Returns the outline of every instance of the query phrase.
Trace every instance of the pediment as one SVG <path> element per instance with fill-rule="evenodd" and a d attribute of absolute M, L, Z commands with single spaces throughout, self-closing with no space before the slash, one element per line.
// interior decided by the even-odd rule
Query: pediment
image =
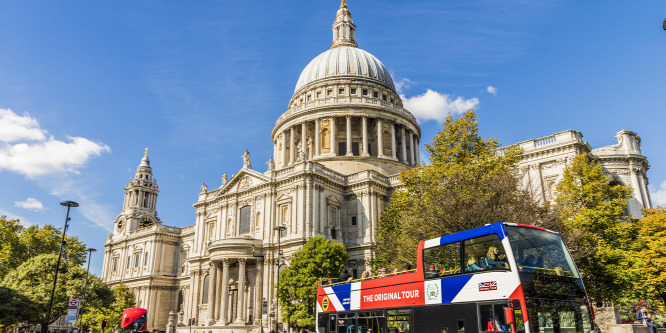
<path fill-rule="evenodd" d="M 221 187 L 216 195 L 216 197 L 226 194 L 239 192 L 270 182 L 270 178 L 261 173 L 251 169 L 247 169 L 243 168 L 237 173 L 233 175 L 231 179 L 225 185 Z"/>

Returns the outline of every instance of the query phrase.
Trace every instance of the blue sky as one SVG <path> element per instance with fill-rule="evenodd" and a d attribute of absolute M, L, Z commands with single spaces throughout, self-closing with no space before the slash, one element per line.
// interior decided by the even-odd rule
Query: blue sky
<path fill-rule="evenodd" d="M 65 209 L 58 202 L 72 199 L 82 206 L 73 210 L 70 232 L 99 250 L 92 260 L 92 271 L 101 273 L 103 244 L 122 205 L 124 187 L 140 161 L 145 147 L 149 147 L 153 171 L 160 187 L 157 210 L 163 223 L 182 227 L 195 223 L 194 204 L 202 181 L 216 189 L 224 172 L 235 173 L 242 165 L 241 154 L 248 148 L 255 168 L 262 171 L 272 151 L 270 132 L 277 118 L 286 108 L 301 70 L 317 55 L 329 48 L 332 36 L 331 27 L 339 1 L 116 1 L 0 2 L 0 193 L 0 213 L 27 223 L 64 225 Z M 570 129 L 579 130 L 594 148 L 617 143 L 613 135 L 624 128 L 637 132 L 642 139 L 642 151 L 650 160 L 649 180 L 654 204 L 666 205 L 666 157 L 664 153 L 666 113 L 666 33 L 661 26 L 666 13 L 665 1 L 393 1 L 349 0 L 359 46 L 379 58 L 392 74 L 408 106 L 412 106 L 423 130 L 422 143 L 432 140 L 448 111 L 456 114 L 471 106 L 476 108 L 483 137 L 495 137 L 505 145 Z"/>

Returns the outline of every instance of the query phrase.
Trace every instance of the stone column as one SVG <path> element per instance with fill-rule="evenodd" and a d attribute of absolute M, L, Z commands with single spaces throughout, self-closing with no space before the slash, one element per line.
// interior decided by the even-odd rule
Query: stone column
<path fill-rule="evenodd" d="M 356 218 L 357 222 L 357 243 L 362 245 L 363 241 L 363 192 L 358 192 L 357 194 L 356 192 L 357 200 L 356 198 L 357 208 L 357 214 Z"/>
<path fill-rule="evenodd" d="M 223 277 L 221 273 L 222 268 L 219 262 L 215 262 L 216 269 L 218 272 L 217 271 L 217 276 L 215 298 L 216 307 L 213 320 L 217 320 L 220 318 L 221 306 L 222 301 L 223 303 L 222 294 L 222 285 Z"/>
<path fill-rule="evenodd" d="M 331 124 L 331 138 L 330 136 L 331 144 L 331 148 L 330 150 L 333 156 L 337 156 L 337 147 L 336 136 L 337 132 L 336 127 L 336 117 L 332 117 L 330 118 Z"/>
<path fill-rule="evenodd" d="M 242 315 L 245 307 L 244 302 L 245 281 L 246 259 L 244 258 L 238 258 L 239 263 L 238 286 L 238 292 L 236 312 L 236 318 L 234 322 L 235 324 L 244 325 L 245 323 L 245 319 Z"/>
<path fill-rule="evenodd" d="M 253 314 L 254 325 L 259 325 L 262 314 L 262 297 L 263 293 L 262 289 L 263 283 L 263 278 L 262 274 L 264 258 L 257 258 L 256 263 L 256 276 L 255 287 L 254 316 Z"/>
<path fill-rule="evenodd" d="M 314 157 L 318 157 L 320 154 L 320 141 L 319 137 L 320 127 L 320 121 L 319 119 L 315 119 L 315 127 L 314 140 L 315 144 L 314 153 Z"/>
<path fill-rule="evenodd" d="M 222 296 L 220 300 L 220 318 L 217 325 L 226 325 L 227 321 L 228 290 L 229 290 L 228 284 L 229 280 L 229 259 L 225 258 L 221 260 L 222 262 Z"/>
<path fill-rule="evenodd" d="M 410 132 L 408 136 L 409 136 L 410 149 L 409 152 L 409 163 L 410 165 L 414 165 L 415 158 L 414 151 L 414 143 L 413 134 Z"/>
<path fill-rule="evenodd" d="M 292 127 L 290 129 L 290 147 L 289 160 L 289 164 L 292 165 L 295 161 L 295 149 L 296 151 L 295 142 L 295 129 L 296 128 Z"/>
<path fill-rule="evenodd" d="M 641 184 L 639 181 L 638 177 L 638 173 L 640 169 L 637 167 L 632 163 L 630 163 L 630 167 L 629 168 L 631 176 L 632 184 L 632 186 L 634 190 L 634 196 L 639 202 L 640 203 L 642 208 L 645 208 L 646 206 L 643 199 L 641 188 Z"/>
<path fill-rule="evenodd" d="M 211 326 L 215 324 L 215 319 L 214 321 L 216 306 L 216 297 L 215 299 L 216 291 L 217 273 L 217 269 L 216 265 L 212 262 L 210 262 L 210 275 L 209 279 L 208 300 L 208 304 L 207 325 Z"/>
<path fill-rule="evenodd" d="M 415 160 L 415 164 L 419 162 L 420 162 L 419 141 L 418 143 L 418 137 L 414 136 L 414 148 Z"/>
<path fill-rule="evenodd" d="M 282 139 L 282 159 L 281 164 L 282 162 L 282 167 L 286 167 L 289 163 L 289 158 L 287 152 L 287 136 L 285 132 L 283 132 L 281 133 Z"/>
<path fill-rule="evenodd" d="M 351 115 L 346 115 L 346 151 L 346 156 L 353 156 L 352 148 L 351 121 Z"/>
<path fill-rule="evenodd" d="M 378 141 L 377 139 L 378 153 L 376 157 L 381 158 L 385 157 L 383 149 L 383 133 L 382 129 L 383 125 L 383 122 L 381 118 L 377 118 L 377 129 Z"/>
<path fill-rule="evenodd" d="M 396 151 L 396 141 L 395 122 L 391 123 L 391 129 L 392 147 L 392 158 L 395 159 L 397 158 Z"/>
<path fill-rule="evenodd" d="M 368 157 L 371 155 L 368 151 L 368 141 L 367 134 L 368 136 L 367 129 L 367 116 L 364 115 L 362 118 L 362 145 L 361 149 L 362 153 L 363 156 Z"/>
<path fill-rule="evenodd" d="M 301 150 L 304 154 L 305 152 L 305 156 L 308 156 L 307 147 L 307 122 L 304 121 L 301 125 Z"/>
<path fill-rule="evenodd" d="M 401 160 L 404 164 L 405 163 L 407 162 L 406 143 L 405 132 L 405 128 L 403 125 L 401 128 Z"/>

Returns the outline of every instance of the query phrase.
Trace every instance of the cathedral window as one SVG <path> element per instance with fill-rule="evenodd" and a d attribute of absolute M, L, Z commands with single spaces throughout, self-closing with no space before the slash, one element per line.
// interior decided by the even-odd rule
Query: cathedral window
<path fill-rule="evenodd" d="M 332 91 L 332 89 L 328 89 L 327 92 L 327 96 L 331 96 L 332 94 L 333 89 Z"/>
<path fill-rule="evenodd" d="M 373 94 L 373 98 L 378 98 L 378 92 L 374 91 Z"/>
<path fill-rule="evenodd" d="M 311 101 L 311 98 L 312 96 L 308 94 L 307 97 L 307 101 Z"/>
<path fill-rule="evenodd" d="M 356 93 L 356 89 L 354 88 L 352 88 L 350 92 L 351 95 L 355 95 Z"/>
<path fill-rule="evenodd" d="M 144 266 L 147 266 L 148 260 L 148 252 L 145 252 L 144 259 Z"/>
<path fill-rule="evenodd" d="M 363 89 L 362 91 L 362 95 L 365 96 L 369 95 L 368 94 L 368 90 L 367 89 Z"/>
<path fill-rule="evenodd" d="M 321 96 L 321 91 L 317 91 L 316 94 L 316 98 L 320 98 Z"/>
<path fill-rule="evenodd" d="M 345 89 L 343 88 L 339 88 L 339 92 L 338 94 L 340 95 L 344 95 L 345 91 Z"/>
<path fill-rule="evenodd" d="M 129 269 L 130 267 L 130 262 L 131 258 L 129 255 L 127 258 L 126 265 L 126 269 Z"/>
<path fill-rule="evenodd" d="M 112 260 L 112 265 L 113 269 L 112 269 L 114 272 L 117 271 L 118 258 L 116 257 L 115 256 Z"/>
<path fill-rule="evenodd" d="M 356 216 L 352 216 L 351 219 L 351 224 L 352 226 L 356 226 L 357 224 L 357 218 Z"/>
<path fill-rule="evenodd" d="M 240 209 L 240 220 L 239 233 L 242 234 L 250 233 L 251 225 L 251 206 L 247 205 L 249 206 L 245 206 Z"/>
<path fill-rule="evenodd" d="M 331 231 L 331 238 L 333 239 L 337 239 L 337 233 L 335 228 L 332 228 Z"/>
<path fill-rule="evenodd" d="M 183 305 L 184 301 L 183 292 L 181 289 L 178 294 L 177 306 L 177 310 L 176 313 L 180 313 L 183 309 Z"/>
<path fill-rule="evenodd" d="M 202 304 L 208 304 L 208 300 L 209 280 L 209 276 L 208 274 L 204 277 L 203 281 L 202 296 Z"/>
<path fill-rule="evenodd" d="M 387 101 L 387 97 L 384 93 L 382 96 L 382 99 L 385 101 Z"/>
<path fill-rule="evenodd" d="M 134 268 L 139 267 L 140 261 L 140 253 L 135 253 L 135 257 Z"/>

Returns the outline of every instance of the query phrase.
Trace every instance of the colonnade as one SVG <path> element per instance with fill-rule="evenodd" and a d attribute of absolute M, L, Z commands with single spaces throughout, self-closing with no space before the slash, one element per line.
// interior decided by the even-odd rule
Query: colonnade
<path fill-rule="evenodd" d="M 301 161 L 305 157 L 309 159 L 334 156 L 351 156 L 372 157 L 390 159 L 414 166 L 420 159 L 418 147 L 419 143 L 419 136 L 412 127 L 388 118 L 376 118 L 365 116 L 356 116 L 348 114 L 343 117 L 338 116 L 322 117 L 315 119 L 310 119 L 283 129 L 274 143 L 274 154 L 278 161 L 278 166 L 285 167 Z M 339 122 L 344 122 L 344 127 L 338 130 Z"/>
<path fill-rule="evenodd" d="M 261 302 L 263 274 L 263 258 L 238 258 L 238 275 L 232 279 L 237 282 L 237 297 L 231 297 L 230 292 L 230 269 L 231 259 L 224 258 L 219 261 L 211 261 L 210 266 L 209 274 L 207 318 L 207 325 L 211 326 L 215 325 L 222 326 L 230 324 L 241 325 L 245 325 L 249 320 L 251 314 L 252 320 L 255 321 L 261 318 Z M 254 290 L 254 300 L 247 300 L 248 303 L 253 301 L 254 305 L 246 304 L 246 300 L 250 295 L 250 289 L 245 278 L 247 269 L 247 263 L 251 260 L 256 261 L 256 276 Z M 253 311 L 252 314 L 246 312 L 250 307 Z M 236 304 L 232 304 L 235 300 Z"/>

